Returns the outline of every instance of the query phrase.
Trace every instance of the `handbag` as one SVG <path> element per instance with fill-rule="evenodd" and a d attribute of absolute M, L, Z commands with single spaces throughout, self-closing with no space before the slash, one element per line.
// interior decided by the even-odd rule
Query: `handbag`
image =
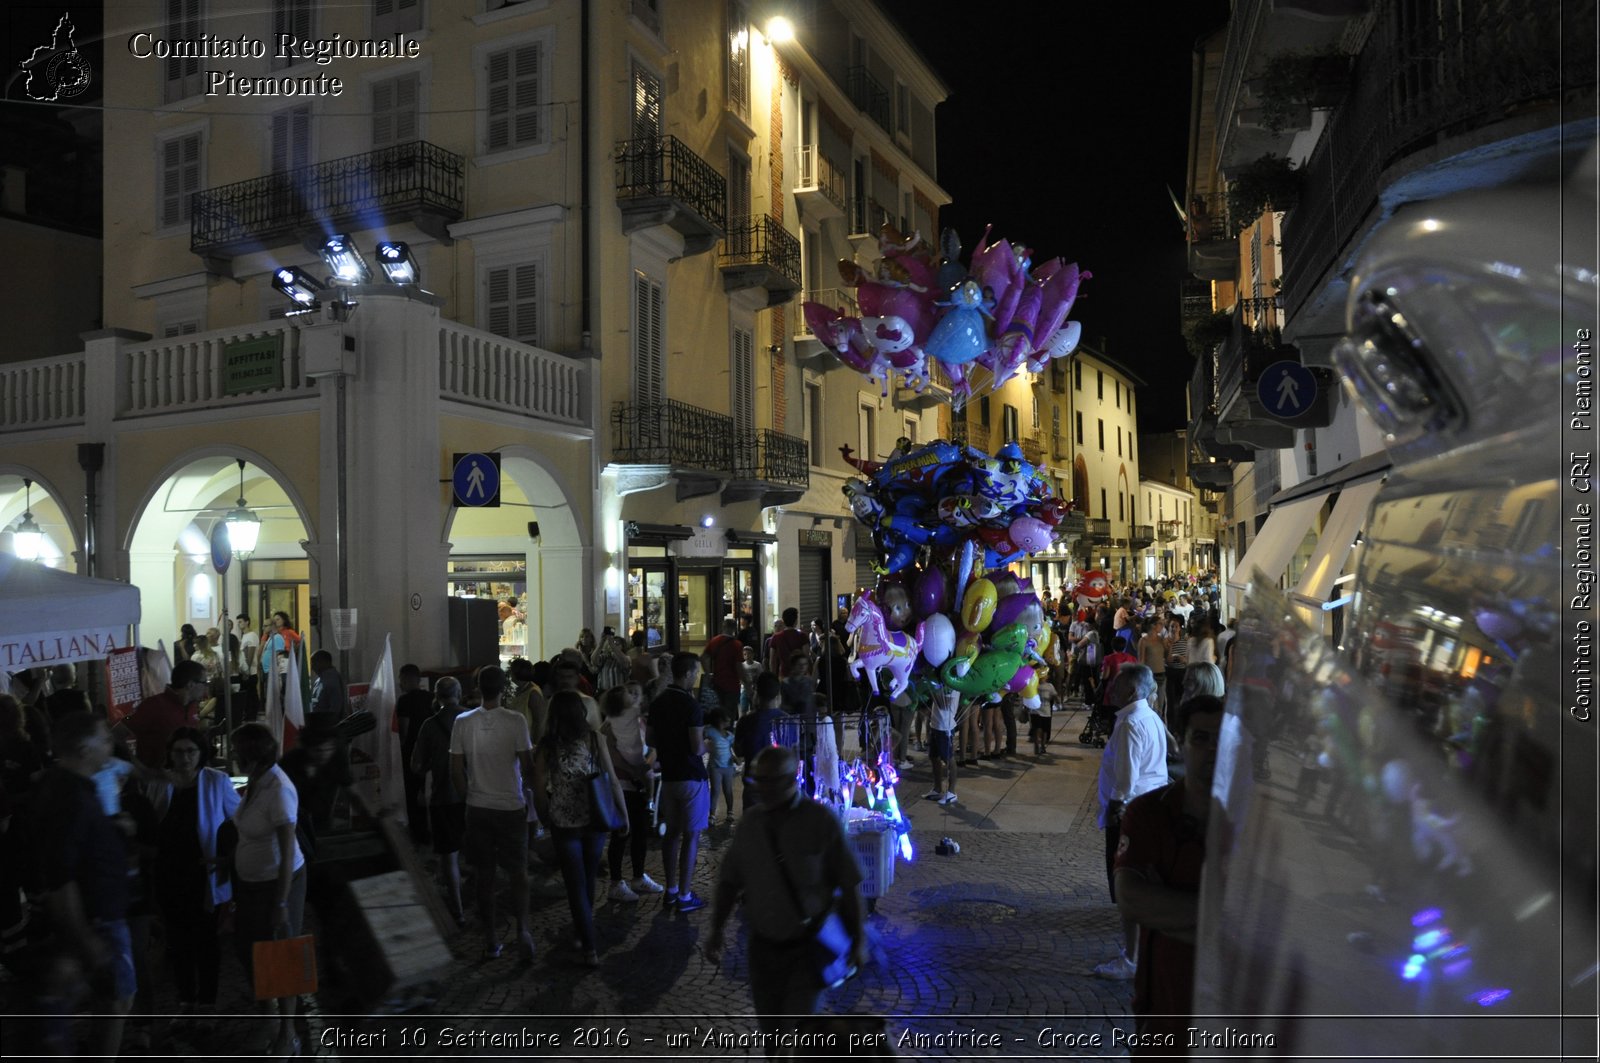
<path fill-rule="evenodd" d="M 252 956 L 256 1000 L 267 1000 L 315 993 L 318 986 L 314 936 L 305 935 L 300 937 L 254 942 Z"/>
<path fill-rule="evenodd" d="M 588 791 L 589 825 L 592 831 L 604 830 L 610 832 L 622 831 L 628 826 L 625 810 L 619 808 L 615 800 L 614 785 L 610 773 L 602 770 L 591 774 L 587 778 Z M 596 741 L 591 735 L 592 744 Z"/>
<path fill-rule="evenodd" d="M 786 890 L 797 912 L 802 915 L 806 941 L 806 957 L 819 984 L 825 988 L 835 988 L 857 973 L 857 969 L 851 962 L 853 939 L 836 908 L 831 905 L 820 917 L 804 919 L 804 907 L 779 844 L 775 826 L 769 822 L 768 838 Z"/>

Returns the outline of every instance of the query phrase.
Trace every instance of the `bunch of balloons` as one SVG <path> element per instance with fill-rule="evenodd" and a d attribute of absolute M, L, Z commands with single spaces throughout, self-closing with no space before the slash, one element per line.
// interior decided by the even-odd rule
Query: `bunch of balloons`
<path fill-rule="evenodd" d="M 850 481 L 844 489 L 856 518 L 873 530 L 880 581 L 856 602 L 845 627 L 859 633 L 852 671 L 864 672 L 876 692 L 880 668 L 889 671 L 891 698 L 920 680 L 959 691 L 967 698 L 999 699 L 1006 690 L 1021 692 L 1029 706 L 1038 705 L 1035 665 L 1041 663 L 1053 633 L 1030 583 L 1004 570 L 1010 562 L 1047 548 L 1068 508 L 1012 442 L 992 456 L 941 440 L 918 447 L 899 447 L 883 464 L 857 463 L 868 478 Z"/>
<path fill-rule="evenodd" d="M 988 244 L 989 228 L 966 268 L 959 263 L 960 242 L 951 230 L 945 230 L 936 249 L 915 232 L 906 237 L 886 223 L 879 236 L 881 258 L 874 276 L 850 260 L 838 263 L 844 283 L 856 289 L 857 314 L 811 301 L 802 305 L 810 331 L 848 365 L 886 389 L 897 372 L 905 385 L 920 392 L 930 380 L 929 358 L 943 366 L 952 381 L 953 402 L 959 409 L 972 394 L 971 370 L 978 365 L 988 370 L 996 390 L 1023 368 L 1038 374 L 1052 358 L 1070 355 L 1081 338 L 1081 325 L 1066 320 L 1082 282 L 1093 275 L 1057 258 L 1033 268 L 1030 249 L 1015 247 L 1004 239 Z"/>

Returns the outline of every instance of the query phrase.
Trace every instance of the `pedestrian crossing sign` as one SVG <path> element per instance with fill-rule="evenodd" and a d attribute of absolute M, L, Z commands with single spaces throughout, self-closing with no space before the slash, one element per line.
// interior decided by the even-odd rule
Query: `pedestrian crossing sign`
<path fill-rule="evenodd" d="M 496 453 L 455 453 L 454 457 L 452 481 L 453 487 L 453 504 L 458 507 L 493 508 L 500 506 L 501 454 Z"/>

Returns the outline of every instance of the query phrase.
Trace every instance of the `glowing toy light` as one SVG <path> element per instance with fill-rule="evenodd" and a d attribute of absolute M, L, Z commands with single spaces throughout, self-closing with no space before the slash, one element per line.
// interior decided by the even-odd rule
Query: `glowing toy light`
<path fill-rule="evenodd" d="M 1413 953 L 1408 959 L 1401 972 L 1404 979 L 1412 981 L 1418 978 L 1424 971 L 1426 964 L 1426 959 L 1422 955 Z"/>

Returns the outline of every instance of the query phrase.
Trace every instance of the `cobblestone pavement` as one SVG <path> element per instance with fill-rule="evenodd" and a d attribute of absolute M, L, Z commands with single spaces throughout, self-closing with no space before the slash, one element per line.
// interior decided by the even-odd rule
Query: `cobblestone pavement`
<path fill-rule="evenodd" d="M 1064 1057 L 1123 1054 L 1115 1036 L 1131 1031 L 1129 985 L 1095 979 L 1092 967 L 1115 952 L 1119 926 L 1106 889 L 1094 786 L 1100 751 L 1076 745 L 1080 719 L 1061 722 L 1047 756 L 1019 755 L 962 771 L 959 803 L 945 810 L 919 797 L 932 783 L 922 754 L 901 782 L 917 857 L 897 863 L 895 880 L 869 920 L 878 945 L 878 960 L 827 998 L 828 1011 L 861 1018 L 841 1021 L 836 1032 L 839 1053 L 881 1034 L 901 1057 Z M 540 873 L 533 880 L 533 927 L 539 954 L 531 965 L 513 958 L 481 959 L 481 930 L 474 925 L 452 937 L 455 962 L 409 1000 L 389 1001 L 384 1016 L 350 1017 L 311 1010 L 305 1022 L 306 1051 L 327 1059 L 522 1056 L 571 1059 L 757 1057 L 742 935 L 731 941 L 720 970 L 704 961 L 696 947 L 710 920 L 710 908 L 686 915 L 665 912 L 658 898 L 630 905 L 601 898 L 596 907 L 602 965 L 594 970 L 564 962 L 571 924 L 558 874 Z M 236 1013 L 206 1025 L 144 1023 L 129 1046 L 137 1052 L 147 1036 L 154 1054 L 245 1057 L 264 1047 L 267 1034 L 250 1017 L 238 968 L 225 950 L 223 1010 Z M 708 897 L 732 828 L 718 823 L 703 844 L 694 889 Z M 945 835 L 959 841 L 959 854 L 938 856 L 934 848 Z M 659 852 L 652 851 L 648 866 L 659 879 Z"/>

